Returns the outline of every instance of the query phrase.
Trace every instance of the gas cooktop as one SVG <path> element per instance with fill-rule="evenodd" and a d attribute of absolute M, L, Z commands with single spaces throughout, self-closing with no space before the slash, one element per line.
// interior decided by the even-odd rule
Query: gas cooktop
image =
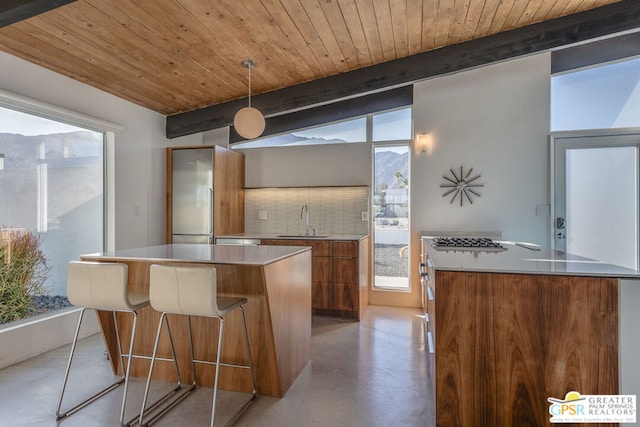
<path fill-rule="evenodd" d="M 433 246 L 439 250 L 475 250 L 498 251 L 506 250 L 505 247 L 489 238 L 479 237 L 437 237 L 433 239 Z"/>

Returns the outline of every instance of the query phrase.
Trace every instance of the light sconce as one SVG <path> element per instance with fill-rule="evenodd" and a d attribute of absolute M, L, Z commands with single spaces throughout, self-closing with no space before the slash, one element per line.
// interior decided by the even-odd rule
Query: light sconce
<path fill-rule="evenodd" d="M 431 133 L 417 133 L 415 139 L 415 149 L 417 153 L 426 152 L 429 156 L 433 149 L 433 138 Z"/>
<path fill-rule="evenodd" d="M 261 112 L 251 106 L 251 69 L 256 66 L 256 62 L 250 58 L 241 63 L 243 67 L 248 68 L 249 72 L 249 106 L 241 109 L 237 112 L 234 118 L 234 126 L 237 133 L 241 136 L 247 139 L 252 139 L 261 135 L 265 128 L 265 119 Z"/>

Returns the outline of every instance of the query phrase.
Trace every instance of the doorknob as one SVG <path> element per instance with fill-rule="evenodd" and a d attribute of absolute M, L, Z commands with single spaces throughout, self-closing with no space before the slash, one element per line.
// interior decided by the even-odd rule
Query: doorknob
<path fill-rule="evenodd" d="M 556 228 L 560 230 L 564 230 L 566 227 L 566 222 L 565 218 L 561 217 L 557 217 L 556 220 Z"/>

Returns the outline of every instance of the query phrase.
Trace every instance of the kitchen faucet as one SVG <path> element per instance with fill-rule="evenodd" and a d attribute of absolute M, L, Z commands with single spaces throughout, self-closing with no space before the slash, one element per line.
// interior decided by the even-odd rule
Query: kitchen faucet
<path fill-rule="evenodd" d="M 311 231 L 312 229 L 314 237 L 317 233 L 317 231 L 315 228 L 311 228 L 310 226 L 309 215 L 309 209 L 307 203 L 302 206 L 301 212 L 300 219 L 303 219 L 303 216 L 306 212 L 306 230 L 305 235 L 309 236 L 310 234 L 310 229 Z"/>

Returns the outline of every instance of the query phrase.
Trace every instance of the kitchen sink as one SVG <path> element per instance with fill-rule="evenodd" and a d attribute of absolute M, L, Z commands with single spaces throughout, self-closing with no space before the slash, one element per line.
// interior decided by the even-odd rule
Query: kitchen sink
<path fill-rule="evenodd" d="M 307 239 L 318 239 L 327 238 L 330 236 L 326 235 L 279 235 L 275 237 L 282 238 L 288 238 Z"/>

